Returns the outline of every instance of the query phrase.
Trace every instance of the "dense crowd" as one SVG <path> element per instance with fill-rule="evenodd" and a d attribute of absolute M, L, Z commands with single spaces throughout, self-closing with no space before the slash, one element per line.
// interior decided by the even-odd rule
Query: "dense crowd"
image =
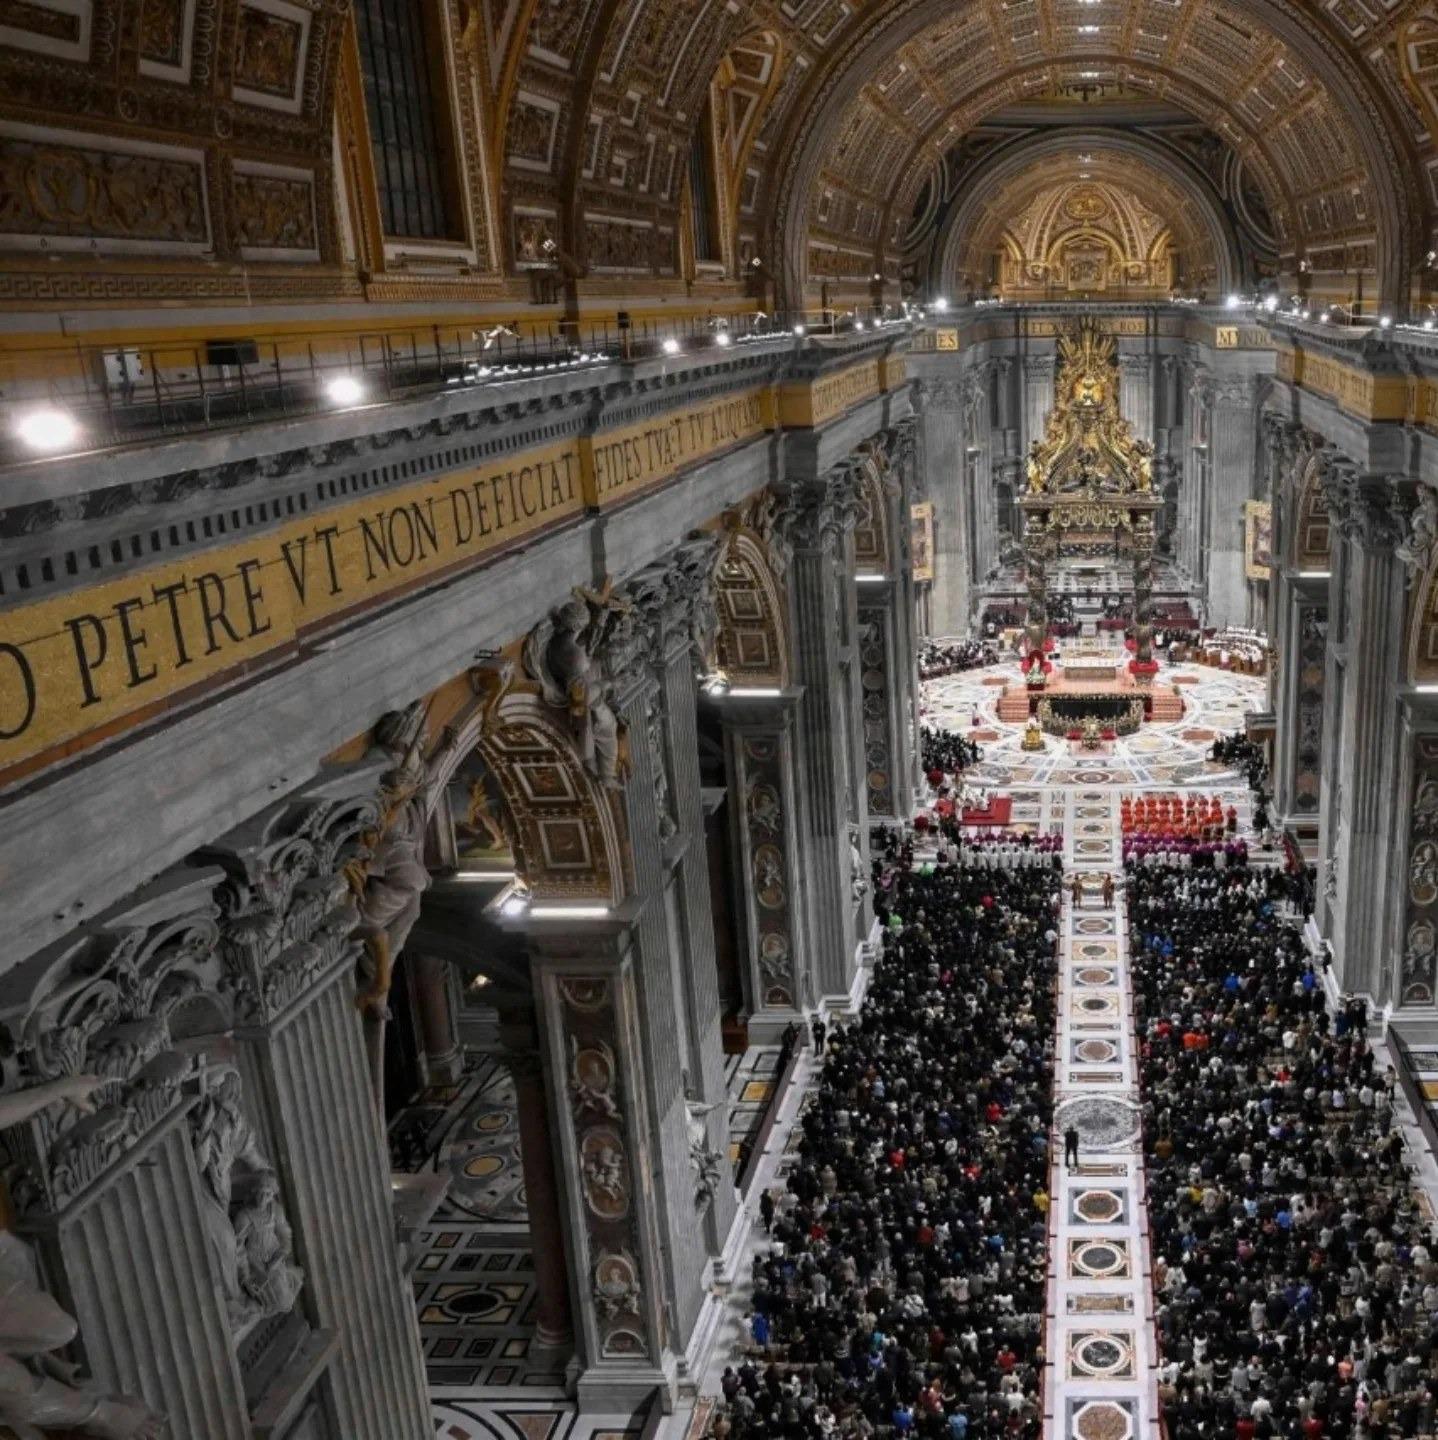
<path fill-rule="evenodd" d="M 856 1021 L 833 1032 L 784 1200 L 760 1206 L 775 1244 L 754 1262 L 753 1356 L 723 1376 L 724 1405 L 713 1427 L 719 1437 L 868 1437 L 880 1432 L 945 1440 L 1025 1440 L 1041 1433 L 1038 1393 L 1042 1354 L 1060 861 L 993 870 L 941 862 L 914 870 L 912 851 L 893 837 L 875 866 L 874 906 L 885 940 L 865 1005 Z"/>
<path fill-rule="evenodd" d="M 1362 1440 L 1423 1435 L 1433 1429 L 1438 1383 L 1438 1278 L 1433 1235 L 1411 1197 L 1398 1134 L 1390 1127 L 1393 1074 L 1377 1075 L 1360 1002 L 1329 1016 L 1321 977 L 1311 964 L 1298 931 L 1278 918 L 1292 877 L 1232 860 L 1224 869 L 1147 866 L 1130 857 L 1125 863 L 1140 1033 L 1153 1264 L 1161 1349 L 1160 1395 L 1171 1440 Z"/>
<path fill-rule="evenodd" d="M 936 787 L 942 784 L 944 776 L 957 774 L 982 760 L 982 749 L 978 744 L 958 733 L 945 728 L 922 725 L 920 731 L 920 747 L 922 768 L 931 785 Z"/>
<path fill-rule="evenodd" d="M 997 663 L 999 656 L 996 646 L 986 641 L 974 640 L 941 642 L 925 641 L 919 649 L 918 666 L 920 680 L 928 680 L 991 664 Z"/>
<path fill-rule="evenodd" d="M 1120 803 L 1121 833 L 1125 839 L 1143 837 L 1154 839 L 1170 838 L 1215 841 L 1236 833 L 1238 822 L 1237 810 L 1231 804 L 1226 811 L 1218 795 L 1173 791 L 1157 793 L 1123 794 Z"/>

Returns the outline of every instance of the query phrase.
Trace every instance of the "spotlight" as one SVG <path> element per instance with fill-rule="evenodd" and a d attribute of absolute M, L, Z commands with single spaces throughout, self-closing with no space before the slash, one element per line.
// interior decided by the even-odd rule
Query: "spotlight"
<path fill-rule="evenodd" d="M 1382 315 L 1379 320 L 1379 324 L 1380 328 L 1387 329 L 1391 328 L 1393 322 L 1391 317 L 1387 315 Z"/>
<path fill-rule="evenodd" d="M 793 334 L 797 337 L 801 338 L 806 335 L 807 331 L 806 326 L 802 324 L 796 324 L 793 328 Z"/>
<path fill-rule="evenodd" d="M 939 297 L 932 301 L 932 308 L 938 313 L 946 313 L 949 307 L 949 303 L 946 297 Z"/>
<path fill-rule="evenodd" d="M 1426 331 L 1433 331 L 1435 327 L 1434 319 L 1430 318 L 1424 321 L 1422 327 Z"/>
<path fill-rule="evenodd" d="M 855 322 L 855 331 L 862 332 L 867 329 L 864 321 L 860 320 Z"/>
<path fill-rule="evenodd" d="M 337 406 L 346 407 L 358 404 L 364 397 L 364 389 L 360 382 L 351 375 L 341 375 L 332 379 L 326 384 L 325 391 L 330 402 Z"/>
<path fill-rule="evenodd" d="M 16 432 L 21 441 L 30 448 L 39 451 L 53 452 L 73 447 L 78 439 L 81 430 L 74 417 L 66 411 L 54 408 L 42 408 L 23 415 L 16 424 Z"/>
<path fill-rule="evenodd" d="M 1241 297 L 1236 294 L 1231 294 L 1227 296 L 1225 303 L 1226 308 L 1231 310 L 1239 308 L 1241 304 Z"/>
<path fill-rule="evenodd" d="M 722 347 L 728 347 L 732 342 L 732 338 L 730 334 L 727 330 L 721 330 L 716 333 L 715 339 L 717 344 Z"/>
<path fill-rule="evenodd" d="M 679 342 L 676 338 L 668 337 L 662 343 L 662 347 L 663 353 L 670 356 L 674 356 L 680 354 L 680 346 Z"/>
<path fill-rule="evenodd" d="M 1264 298 L 1263 306 L 1264 310 L 1269 313 L 1273 313 L 1277 311 L 1279 304 L 1279 300 L 1277 294 L 1270 294 Z"/>

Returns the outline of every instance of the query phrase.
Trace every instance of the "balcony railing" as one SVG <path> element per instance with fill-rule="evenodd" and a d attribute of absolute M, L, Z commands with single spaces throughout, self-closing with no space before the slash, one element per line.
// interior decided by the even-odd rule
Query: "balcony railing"
<path fill-rule="evenodd" d="M 444 391 L 586 369 L 804 339 L 848 336 L 907 323 L 874 311 L 833 311 L 772 315 L 751 311 L 670 321 L 603 324 L 421 326 L 360 332 L 331 331 L 154 344 L 77 344 L 3 351 L 0 360 L 0 464 L 16 463 L 47 454 L 74 453 L 168 436 L 309 415 Z"/>

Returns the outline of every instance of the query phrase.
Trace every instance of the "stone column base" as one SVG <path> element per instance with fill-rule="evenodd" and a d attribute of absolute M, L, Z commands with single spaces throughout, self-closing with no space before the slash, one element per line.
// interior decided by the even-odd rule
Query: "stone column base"
<path fill-rule="evenodd" d="M 718 1290 L 727 1291 L 740 1277 L 740 1267 L 744 1258 L 747 1241 L 753 1227 L 753 1217 L 749 1214 L 741 1198 L 724 1243 L 722 1253 L 712 1261 L 712 1282 Z"/>
<path fill-rule="evenodd" d="M 608 1370 L 593 1367 L 581 1375 L 576 1385 L 576 1397 L 582 1413 L 616 1415 L 633 1414 L 657 1396 L 662 1414 L 673 1414 L 677 1398 L 677 1379 L 670 1361 L 663 1369 L 640 1367 Z"/>

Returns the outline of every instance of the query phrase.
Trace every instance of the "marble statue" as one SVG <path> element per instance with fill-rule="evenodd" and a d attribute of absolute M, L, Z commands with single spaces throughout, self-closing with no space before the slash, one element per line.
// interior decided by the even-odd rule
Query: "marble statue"
<path fill-rule="evenodd" d="M 686 1118 L 690 1160 L 695 1182 L 695 1209 L 705 1209 L 716 1193 L 722 1172 L 721 1155 L 709 1140 L 706 1121 L 710 1112 L 717 1108 L 718 1102 L 706 1104 L 686 1100 Z"/>
<path fill-rule="evenodd" d="M 43 1436 L 65 1434 L 109 1440 L 159 1440 L 165 1432 L 165 1420 L 137 1399 L 104 1394 L 81 1383 L 74 1369 L 55 1354 L 76 1340 L 77 1322 L 40 1286 L 36 1264 L 30 1248 L 8 1229 L 0 1229 L 0 1428 L 8 1427 L 20 1440 L 43 1440 Z M 0 1131 L 25 1122 L 55 1103 L 65 1103 L 89 1112 L 91 1093 L 104 1082 L 100 1077 L 77 1075 L 0 1096 Z"/>
<path fill-rule="evenodd" d="M 280 1202 L 278 1179 L 243 1108 L 238 1072 L 227 1068 L 215 1079 L 212 1075 L 190 1120 L 198 1169 L 205 1226 L 232 1329 L 239 1333 L 261 1319 L 290 1312 L 303 1284 L 303 1273 L 293 1262 L 292 1234 Z"/>
<path fill-rule="evenodd" d="M 1409 569 L 1410 584 L 1423 578 L 1431 564 L 1438 545 L 1438 494 L 1426 485 L 1419 488 L 1416 499 L 1416 505 L 1411 517 L 1407 534 L 1395 548 L 1396 557 Z"/>
<path fill-rule="evenodd" d="M 851 876 L 851 897 L 856 902 L 862 901 L 869 889 L 862 853 L 858 843 L 859 837 L 859 826 L 851 821 L 848 828 Z"/>
<path fill-rule="evenodd" d="M 425 793 L 428 771 L 423 755 L 425 734 L 423 707 L 418 705 L 383 717 L 376 727 L 376 741 L 398 761 L 381 776 L 381 818 L 378 826 L 368 837 L 369 854 L 345 868 L 360 916 L 359 932 L 369 959 L 369 979 L 356 1000 L 362 1010 L 377 1018 L 386 1018 L 393 968 L 419 915 L 424 891 L 430 886 L 430 875 L 423 856 L 427 821 Z"/>
<path fill-rule="evenodd" d="M 578 586 L 569 600 L 532 631 L 523 647 L 526 669 L 540 684 L 545 702 L 567 712 L 570 731 L 581 761 L 588 772 L 604 786 L 616 789 L 622 782 L 622 727 L 613 708 L 613 684 L 605 669 L 603 656 L 616 622 L 630 608 L 607 587 L 599 593 Z"/>

